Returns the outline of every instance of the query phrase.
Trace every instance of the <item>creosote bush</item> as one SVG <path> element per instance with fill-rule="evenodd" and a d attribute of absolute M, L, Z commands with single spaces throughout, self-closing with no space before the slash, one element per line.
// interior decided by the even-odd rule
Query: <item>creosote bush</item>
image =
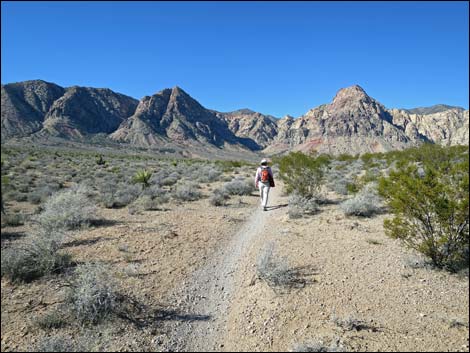
<path fill-rule="evenodd" d="M 394 238 L 400 239 L 408 246 L 420 252 L 429 258 L 435 266 L 453 271 L 457 271 L 468 266 L 469 256 L 469 163 L 468 148 L 454 147 L 447 148 L 436 146 L 425 145 L 419 149 L 412 150 L 408 159 L 403 158 L 399 160 L 397 170 L 390 172 L 388 177 L 381 178 L 379 182 L 379 191 L 393 214 L 395 218 L 384 220 L 384 227 L 387 234 Z"/>
<path fill-rule="evenodd" d="M 279 174 L 285 185 L 287 193 L 291 193 L 296 192 L 300 195 L 306 197 L 315 197 L 318 193 L 324 181 L 324 171 L 330 161 L 330 157 L 323 155 L 318 156 L 314 155 L 307 155 L 300 152 L 291 152 L 291 153 L 276 160 L 279 166 Z"/>

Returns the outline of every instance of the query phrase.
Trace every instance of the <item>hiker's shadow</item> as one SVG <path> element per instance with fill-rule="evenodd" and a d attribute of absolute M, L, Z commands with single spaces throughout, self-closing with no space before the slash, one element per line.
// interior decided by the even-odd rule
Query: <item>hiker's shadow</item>
<path fill-rule="evenodd" d="M 211 316 L 184 312 L 177 309 L 173 309 L 160 305 L 158 305 L 151 307 L 128 296 L 124 295 L 120 295 L 118 299 L 119 304 L 119 308 L 116 313 L 119 317 L 128 321 L 133 324 L 138 328 L 143 328 L 158 324 L 164 321 L 177 321 L 186 322 L 207 321 L 211 320 Z"/>
<path fill-rule="evenodd" d="M 289 205 L 287 204 L 279 204 L 281 205 L 269 206 L 266 207 L 267 211 L 270 211 L 286 207 Z"/>

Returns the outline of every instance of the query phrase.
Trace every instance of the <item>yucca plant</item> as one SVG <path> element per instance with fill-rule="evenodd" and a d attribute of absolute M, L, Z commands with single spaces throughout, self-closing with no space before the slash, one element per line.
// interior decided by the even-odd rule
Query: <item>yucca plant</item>
<path fill-rule="evenodd" d="M 138 170 L 133 179 L 134 183 L 138 183 L 142 184 L 142 190 L 150 186 L 150 185 L 149 181 L 152 175 L 152 172 L 145 170 Z"/>
<path fill-rule="evenodd" d="M 106 163 L 106 161 L 104 160 L 102 155 L 98 155 L 96 161 L 97 165 L 105 165 Z"/>

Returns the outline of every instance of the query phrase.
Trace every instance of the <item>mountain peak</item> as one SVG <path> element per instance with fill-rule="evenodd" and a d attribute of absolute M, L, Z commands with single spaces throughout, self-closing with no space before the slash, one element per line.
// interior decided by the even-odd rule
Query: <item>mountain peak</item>
<path fill-rule="evenodd" d="M 334 100 L 338 99 L 351 98 L 363 98 L 368 97 L 367 93 L 365 91 L 361 86 L 357 85 L 353 85 L 348 87 L 340 89 L 337 93 L 334 99 Z"/>
<path fill-rule="evenodd" d="M 357 106 L 361 106 L 363 104 L 367 105 L 373 103 L 374 100 L 365 92 L 363 88 L 358 85 L 354 85 L 349 87 L 343 88 L 338 91 L 331 104 L 330 108 L 335 110 L 344 108 L 351 109 Z"/>
<path fill-rule="evenodd" d="M 171 89 L 173 94 L 183 94 L 188 95 L 182 88 L 176 85 Z"/>

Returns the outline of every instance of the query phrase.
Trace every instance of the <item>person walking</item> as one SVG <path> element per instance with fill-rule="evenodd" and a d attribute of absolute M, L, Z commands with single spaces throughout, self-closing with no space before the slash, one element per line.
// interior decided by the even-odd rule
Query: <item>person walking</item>
<path fill-rule="evenodd" d="M 256 172 L 255 181 L 256 188 L 260 189 L 259 190 L 260 194 L 261 205 L 264 211 L 267 211 L 267 206 L 269 191 L 271 187 L 275 187 L 273 175 L 271 168 L 269 167 L 266 159 L 263 159 L 260 164 Z"/>

